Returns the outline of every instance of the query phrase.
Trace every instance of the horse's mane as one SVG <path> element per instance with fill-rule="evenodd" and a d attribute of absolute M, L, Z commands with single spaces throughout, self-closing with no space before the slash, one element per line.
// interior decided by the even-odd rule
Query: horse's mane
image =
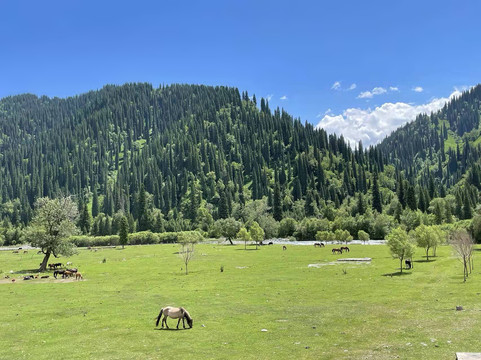
<path fill-rule="evenodd" d="M 184 313 L 184 315 L 190 322 L 192 319 L 192 318 L 189 313 L 185 308 L 181 308 Z"/>

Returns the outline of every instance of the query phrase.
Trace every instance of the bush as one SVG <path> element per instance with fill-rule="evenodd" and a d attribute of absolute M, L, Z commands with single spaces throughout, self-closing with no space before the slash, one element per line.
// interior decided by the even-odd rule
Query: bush
<path fill-rule="evenodd" d="M 90 236 L 84 235 L 86 236 L 74 236 L 70 237 L 70 241 L 77 247 L 101 246 L 115 246 L 119 244 L 119 235 L 97 236 Z"/>
<path fill-rule="evenodd" d="M 128 234 L 128 244 L 133 245 L 140 245 L 164 243 L 177 243 L 180 236 L 187 235 L 187 236 L 194 232 L 190 231 L 182 232 L 175 232 L 153 233 L 150 231 L 145 231 Z M 101 246 L 115 246 L 119 245 L 119 235 L 110 235 L 108 236 L 72 236 L 70 239 L 74 245 L 78 247 Z M 195 231 L 196 235 L 202 235 Z"/>
<path fill-rule="evenodd" d="M 285 238 L 289 237 L 293 235 L 296 229 L 297 223 L 293 218 L 285 218 L 283 219 L 282 219 L 279 225 L 279 228 L 278 233 L 280 237 L 284 237 Z"/>
<path fill-rule="evenodd" d="M 129 242 L 127 242 L 131 245 L 140 245 L 151 244 L 155 244 L 159 243 L 159 241 L 158 234 L 154 233 L 150 231 L 144 231 L 140 232 L 129 234 Z"/>
<path fill-rule="evenodd" d="M 358 239 L 364 242 L 368 241 L 369 239 L 370 241 L 370 237 L 368 233 L 362 230 L 359 230 L 358 233 Z"/>
<path fill-rule="evenodd" d="M 162 243 L 176 243 L 178 240 L 178 234 L 180 233 L 174 232 L 163 232 L 165 233 L 161 233 L 157 234 L 159 241 L 157 242 Z"/>
<path fill-rule="evenodd" d="M 314 240 L 318 231 L 330 230 L 326 227 L 328 226 L 328 222 L 315 218 L 304 218 L 298 225 L 294 235 L 299 241 L 306 240 Z"/>

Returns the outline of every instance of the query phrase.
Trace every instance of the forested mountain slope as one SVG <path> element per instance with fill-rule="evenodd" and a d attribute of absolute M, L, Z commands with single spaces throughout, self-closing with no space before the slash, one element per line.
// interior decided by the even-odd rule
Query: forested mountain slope
<path fill-rule="evenodd" d="M 412 122 L 396 130 L 377 147 L 379 151 L 385 155 L 389 163 L 394 164 L 399 171 L 403 171 L 406 178 L 412 183 L 430 189 L 431 193 L 444 196 L 447 191 L 467 190 L 473 192 L 469 185 L 474 186 L 477 190 L 481 189 L 480 157 L 481 153 L 480 121 L 481 101 L 481 86 L 478 85 L 449 102 L 438 112 L 429 114 L 421 114 Z M 478 199 L 474 195 L 472 199 Z"/>
<path fill-rule="evenodd" d="M 289 212 L 297 200 L 308 198 L 308 214 L 331 200 L 337 206 L 348 196 L 368 191 L 370 174 L 375 167 L 383 170 L 383 162 L 377 150 L 352 150 L 345 141 L 293 118 L 277 108 L 273 113 L 264 99 L 259 102 L 234 88 L 181 85 L 166 86 L 156 89 L 148 84 L 129 84 L 122 86 L 107 86 L 100 90 L 65 99 L 23 95 L 5 98 L 0 101 L 1 162 L 0 191 L 4 217 L 10 217 L 14 224 L 28 222 L 35 199 L 42 196 L 53 197 L 60 193 L 79 195 L 80 201 L 103 199 L 98 210 L 95 203 L 92 210 L 94 218 L 99 211 L 110 216 L 121 209 L 139 218 L 134 205 L 142 184 L 151 196 L 151 207 L 160 210 L 164 217 L 195 221 L 197 210 L 203 204 L 215 218 L 231 216 L 234 205 L 265 197 L 281 202 L 282 210 Z"/>
<path fill-rule="evenodd" d="M 328 219 L 330 230 L 345 228 L 355 237 L 361 228 L 376 237 L 383 237 L 393 222 L 412 221 L 409 211 L 434 215 L 433 201 L 452 195 L 456 206 L 439 216 L 437 222 L 452 221 L 452 214 L 461 219 L 470 218 L 478 200 L 480 178 L 478 162 L 480 151 L 478 138 L 480 86 L 453 101 L 437 114 L 422 115 L 387 138 L 379 146 L 363 149 L 361 144 L 352 149 L 343 139 L 296 119 L 281 109 L 270 110 L 267 100 L 254 98 L 233 88 L 190 85 L 173 85 L 156 88 L 149 84 L 128 84 L 121 86 L 106 86 L 100 90 L 64 99 L 21 95 L 0 99 L 0 216 L 3 220 L 3 229 L 21 228 L 31 220 L 35 198 L 71 194 L 77 200 L 81 214 L 80 226 L 85 234 L 104 235 L 118 232 L 119 213 L 128 215 L 131 230 L 173 231 L 199 229 L 208 232 L 214 220 L 232 217 L 245 223 L 256 218 L 269 236 L 276 235 L 280 220 L 289 217 L 299 221 L 307 217 Z M 467 172 L 468 183 L 455 187 Z"/>

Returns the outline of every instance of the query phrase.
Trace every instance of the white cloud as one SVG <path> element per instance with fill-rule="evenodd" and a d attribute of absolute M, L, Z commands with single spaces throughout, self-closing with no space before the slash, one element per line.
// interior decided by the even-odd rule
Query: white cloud
<path fill-rule="evenodd" d="M 420 86 L 419 86 L 412 88 L 412 91 L 420 93 L 421 91 L 422 93 L 424 89 Z"/>
<path fill-rule="evenodd" d="M 280 100 L 287 100 L 288 99 L 286 95 L 285 95 L 281 97 L 280 96 Z"/>
<path fill-rule="evenodd" d="M 346 109 L 342 114 L 336 115 L 326 114 L 315 127 L 324 129 L 329 133 L 342 134 L 346 140 L 349 140 L 354 147 L 361 139 L 364 145 L 372 145 L 379 142 L 393 131 L 407 122 L 414 120 L 417 115 L 421 113 L 430 113 L 441 109 L 448 100 L 462 93 L 456 89 L 448 98 L 439 98 L 431 100 L 428 104 L 414 105 L 402 102 L 392 103 L 385 103 L 374 109 L 369 109 L 352 108 Z"/>
<path fill-rule="evenodd" d="M 270 101 L 272 99 L 273 95 L 274 94 L 270 94 L 266 96 L 267 101 Z"/>
<path fill-rule="evenodd" d="M 331 108 L 329 108 L 324 112 L 319 112 L 316 116 L 316 118 L 320 118 L 324 116 L 325 115 L 332 114 L 332 112 Z"/>
<path fill-rule="evenodd" d="M 353 82 L 347 90 L 348 91 L 350 91 L 356 89 L 357 85 L 354 83 Z"/>
<path fill-rule="evenodd" d="M 392 85 L 389 89 L 390 91 L 394 92 L 397 91 L 395 92 L 399 91 L 398 87 L 392 87 Z"/>
<path fill-rule="evenodd" d="M 381 87 L 375 87 L 371 90 L 373 91 L 369 91 L 361 92 L 358 96 L 358 98 L 371 98 L 375 95 L 379 95 L 387 92 L 387 90 L 385 88 Z"/>
<path fill-rule="evenodd" d="M 332 85 L 331 89 L 334 90 L 340 90 L 341 86 L 341 83 L 338 81 L 337 81 Z"/>
<path fill-rule="evenodd" d="M 387 90 L 381 87 L 374 87 L 372 91 L 373 95 L 379 95 L 387 92 Z"/>
<path fill-rule="evenodd" d="M 361 92 L 358 96 L 358 98 L 372 98 L 373 96 L 373 94 L 369 91 L 364 91 L 366 92 Z"/>

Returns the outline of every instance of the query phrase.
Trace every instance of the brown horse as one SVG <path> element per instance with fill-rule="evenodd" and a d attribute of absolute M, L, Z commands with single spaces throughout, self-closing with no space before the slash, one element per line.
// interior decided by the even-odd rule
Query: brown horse
<path fill-rule="evenodd" d="M 332 250 L 332 254 L 339 253 L 337 254 L 342 254 L 342 249 L 335 248 L 333 249 Z"/>
<path fill-rule="evenodd" d="M 322 243 L 314 243 L 314 247 L 320 247 L 318 248 L 325 247 L 325 244 L 321 242 Z"/>
<path fill-rule="evenodd" d="M 83 277 L 81 273 L 77 272 L 76 274 L 75 272 L 75 276 L 76 280 L 83 280 Z"/>
<path fill-rule="evenodd" d="M 175 307 L 171 307 L 169 306 L 161 309 L 156 321 L 156 325 L 157 327 L 161 317 L 164 315 L 162 322 L 162 328 L 166 325 L 167 329 L 169 329 L 167 322 L 167 317 L 170 317 L 174 319 L 178 319 L 177 328 L 178 330 L 181 319 L 183 323 L 183 327 L 185 330 L 185 319 L 187 319 L 187 323 L 191 329 L 193 325 L 193 320 L 189 313 L 182 307 L 179 308 Z"/>
<path fill-rule="evenodd" d="M 283 250 L 287 250 L 287 247 L 285 246 L 283 246 Z"/>
<path fill-rule="evenodd" d="M 343 252 L 344 251 L 349 252 L 350 251 L 349 248 L 350 247 L 344 246 L 340 248 Z"/>

